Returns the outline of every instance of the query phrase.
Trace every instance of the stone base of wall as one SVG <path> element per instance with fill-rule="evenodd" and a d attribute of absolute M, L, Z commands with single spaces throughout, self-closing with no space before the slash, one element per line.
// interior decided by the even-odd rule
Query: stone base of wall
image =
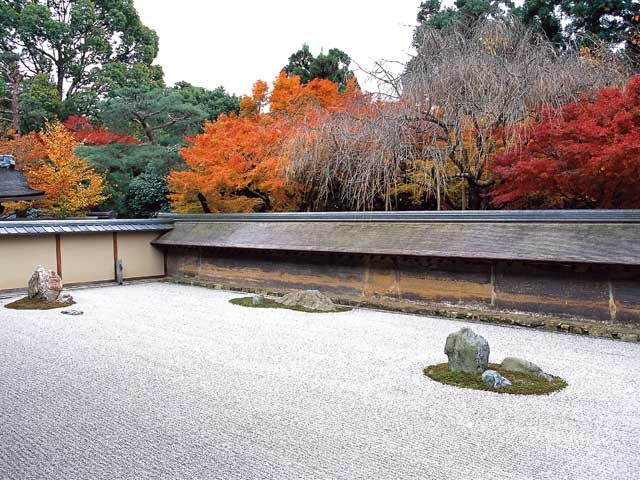
<path fill-rule="evenodd" d="M 415 257 L 283 252 L 195 247 L 170 247 L 167 251 L 167 273 L 173 280 L 239 290 L 281 293 L 299 289 L 317 289 L 344 303 L 433 315 L 547 328 L 576 333 L 592 333 L 607 336 L 633 335 L 640 330 L 640 267 L 447 259 Z"/>

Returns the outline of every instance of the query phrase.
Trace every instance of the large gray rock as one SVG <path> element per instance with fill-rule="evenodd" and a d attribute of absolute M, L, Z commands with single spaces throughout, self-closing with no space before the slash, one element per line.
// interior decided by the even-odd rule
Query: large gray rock
<path fill-rule="evenodd" d="M 501 368 L 505 370 L 522 373 L 533 376 L 541 377 L 552 381 L 552 376 L 547 374 L 537 365 L 525 359 L 514 357 L 506 357 L 501 364 Z"/>
<path fill-rule="evenodd" d="M 308 309 L 328 312 L 337 310 L 336 306 L 331 300 L 331 299 L 317 290 L 306 290 L 302 291 L 296 291 L 287 294 L 277 301 L 283 305 L 290 306 L 300 306 Z"/>
<path fill-rule="evenodd" d="M 32 275 L 28 283 L 28 297 L 30 298 L 53 302 L 53 301 L 57 301 L 63 288 L 62 279 L 52 270 L 46 271 L 40 264 Z"/>
<path fill-rule="evenodd" d="M 494 388 L 500 388 L 510 386 L 512 385 L 511 381 L 502 376 L 501 374 L 496 371 L 492 370 L 486 370 L 482 375 L 482 381 L 488 386 Z"/>
<path fill-rule="evenodd" d="M 481 336 L 477 334 L 470 329 L 465 327 L 458 331 L 451 334 L 447 337 L 445 348 L 445 353 L 448 357 L 448 366 L 450 371 L 456 372 L 477 373 L 485 371 L 487 369 L 490 350 L 488 342 Z"/>

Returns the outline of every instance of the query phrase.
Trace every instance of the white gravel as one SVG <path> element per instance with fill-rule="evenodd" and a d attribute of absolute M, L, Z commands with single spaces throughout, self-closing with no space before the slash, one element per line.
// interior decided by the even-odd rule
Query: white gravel
<path fill-rule="evenodd" d="M 70 317 L 55 311 L 37 312 L 0 309 L 0 479 L 16 479 L 534 479 L 640 479 L 640 345 L 529 330 L 476 324 L 470 326 L 490 341 L 492 362 L 509 355 L 523 356 L 569 381 L 569 387 L 548 397 L 522 397 L 459 389 L 434 382 L 421 375 L 424 365 L 445 361 L 443 350 L 446 335 L 465 324 L 461 322 L 364 310 L 335 314 L 307 314 L 283 310 L 258 310 L 231 305 L 226 301 L 238 294 L 162 283 L 73 291 L 84 316 Z"/>

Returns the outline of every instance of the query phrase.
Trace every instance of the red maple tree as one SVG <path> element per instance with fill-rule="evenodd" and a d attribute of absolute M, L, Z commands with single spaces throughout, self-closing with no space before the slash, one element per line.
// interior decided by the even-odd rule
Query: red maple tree
<path fill-rule="evenodd" d="M 515 208 L 640 208 L 640 75 L 632 78 L 624 88 L 605 88 L 591 98 L 586 97 L 577 102 L 565 105 L 559 111 L 539 114 L 541 121 L 532 127 L 523 127 L 522 132 L 525 141 L 519 147 L 509 148 L 495 157 L 494 170 L 500 181 L 492 191 L 493 204 Z"/>
<path fill-rule="evenodd" d="M 135 138 L 125 133 L 116 133 L 109 131 L 105 126 L 94 126 L 87 117 L 75 115 L 68 118 L 64 123 L 65 128 L 70 132 L 76 141 L 85 145 L 96 146 L 101 146 L 115 143 L 122 144 L 137 144 L 142 143 Z"/>

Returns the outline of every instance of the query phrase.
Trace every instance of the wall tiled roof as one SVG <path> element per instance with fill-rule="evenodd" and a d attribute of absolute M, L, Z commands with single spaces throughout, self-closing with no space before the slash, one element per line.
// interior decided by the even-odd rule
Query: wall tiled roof
<path fill-rule="evenodd" d="M 0 236 L 15 235 L 37 235 L 63 233 L 93 233 L 116 232 L 155 231 L 166 231 L 173 228 L 173 222 L 165 219 L 92 219 L 90 220 L 44 220 L 32 221 L 28 220 L 22 221 L 0 221 Z"/>
<path fill-rule="evenodd" d="M 457 218 L 451 218 L 452 212 L 408 212 L 404 214 L 278 214 L 173 216 L 175 228 L 154 242 L 158 246 L 226 248 L 283 251 L 413 256 L 576 263 L 640 265 L 640 211 L 633 211 L 529 212 L 454 212 L 460 214 Z"/>

